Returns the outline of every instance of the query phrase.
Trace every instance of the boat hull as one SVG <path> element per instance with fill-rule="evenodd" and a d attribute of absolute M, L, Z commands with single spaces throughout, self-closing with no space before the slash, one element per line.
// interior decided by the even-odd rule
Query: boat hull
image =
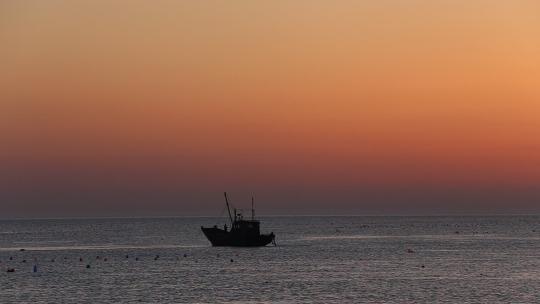
<path fill-rule="evenodd" d="M 257 234 L 257 235 L 245 233 L 242 231 L 226 231 L 222 229 L 216 227 L 206 228 L 201 226 L 201 230 L 213 246 L 251 247 L 260 247 L 265 246 L 269 244 L 273 241 L 275 237 L 273 233 L 269 234 Z"/>

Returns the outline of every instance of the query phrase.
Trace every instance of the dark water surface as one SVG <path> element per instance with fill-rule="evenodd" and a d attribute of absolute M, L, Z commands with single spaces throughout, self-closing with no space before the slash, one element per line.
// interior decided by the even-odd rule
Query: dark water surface
<path fill-rule="evenodd" d="M 199 229 L 201 225 L 223 224 L 226 220 L 219 218 L 99 219 L 79 220 L 0 220 L 0 303 L 523 303 L 540 303 L 540 216 L 502 216 L 498 217 L 273 217 L 263 218 L 262 228 L 264 232 L 273 231 L 277 236 L 278 247 L 252 248 L 211 248 Z M 15 273 L 7 273 L 6 268 L 15 268 Z"/>

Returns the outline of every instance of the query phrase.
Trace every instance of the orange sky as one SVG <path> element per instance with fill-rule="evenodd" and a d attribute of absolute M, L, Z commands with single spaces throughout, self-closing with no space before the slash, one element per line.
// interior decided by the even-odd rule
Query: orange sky
<path fill-rule="evenodd" d="M 240 198 L 254 191 L 268 204 L 260 207 L 271 213 L 303 212 L 360 213 L 381 206 L 390 210 L 455 206 L 520 207 L 539 210 L 540 190 L 540 1 L 355 1 L 1 1 L 0 7 L 0 166 L 0 211 L 5 212 L 56 203 L 69 205 L 106 204 L 113 201 L 123 206 L 156 204 L 160 209 L 177 214 L 213 214 L 224 190 L 236 192 Z"/>

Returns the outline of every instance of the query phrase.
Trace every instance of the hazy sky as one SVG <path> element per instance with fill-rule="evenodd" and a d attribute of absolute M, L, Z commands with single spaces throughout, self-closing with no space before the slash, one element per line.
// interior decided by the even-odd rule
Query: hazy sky
<path fill-rule="evenodd" d="M 255 192 L 261 213 L 408 213 L 456 210 L 507 211 L 540 210 L 540 1 L 407 0 L 313 1 L 13 1 L 0 1 L 0 216 L 102 212 L 106 214 L 218 214 L 222 207 L 222 192 L 228 190 L 237 206 L 249 206 L 249 196 Z"/>

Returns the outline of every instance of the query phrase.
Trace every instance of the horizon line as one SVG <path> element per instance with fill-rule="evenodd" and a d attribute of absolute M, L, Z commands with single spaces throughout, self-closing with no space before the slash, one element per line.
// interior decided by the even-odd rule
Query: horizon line
<path fill-rule="evenodd" d="M 540 212 L 538 213 L 462 213 L 464 214 L 454 213 L 426 214 L 293 214 L 295 215 L 278 214 L 258 216 L 255 218 L 288 217 L 503 217 L 524 216 L 531 217 L 540 216 Z M 42 220 L 103 220 L 126 219 L 153 219 L 196 218 L 227 218 L 223 216 L 207 215 L 165 215 L 161 216 L 157 215 L 155 216 L 75 216 L 43 217 L 15 217 L 11 218 L 7 217 L 0 217 L 0 221 L 9 221 Z"/>

